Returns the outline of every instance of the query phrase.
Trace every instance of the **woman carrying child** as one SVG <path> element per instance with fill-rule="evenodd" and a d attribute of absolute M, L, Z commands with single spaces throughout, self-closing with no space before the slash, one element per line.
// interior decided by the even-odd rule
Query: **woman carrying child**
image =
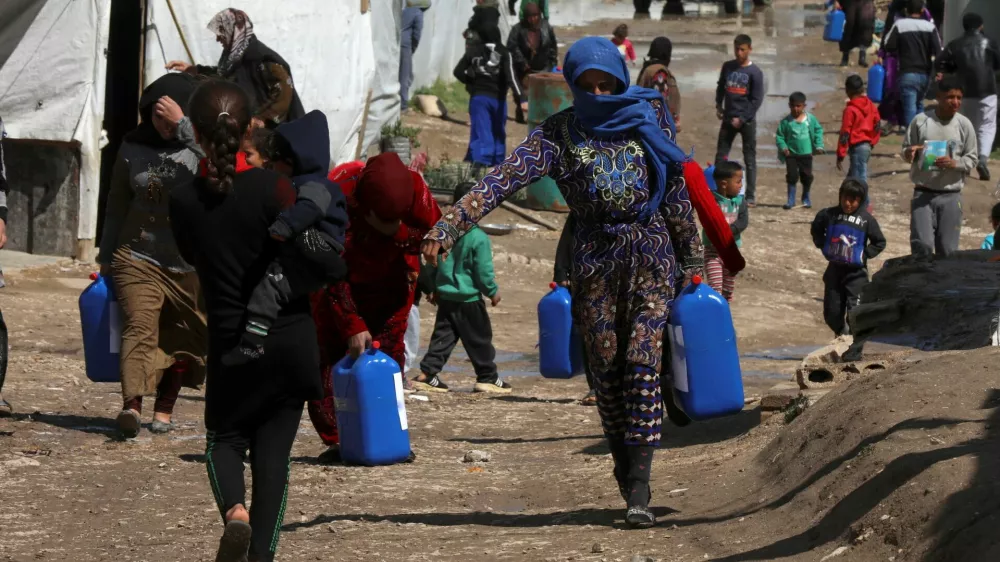
<path fill-rule="evenodd" d="M 181 386 L 198 387 L 205 379 L 204 367 L 206 319 L 199 307 L 199 284 L 193 268 L 181 257 L 168 221 L 169 203 L 173 190 L 189 186 L 194 182 L 201 150 L 195 144 L 191 122 L 181 110 L 195 90 L 195 78 L 185 74 L 167 74 L 148 86 L 140 99 L 141 124 L 126 136 L 118 154 L 107 199 L 104 225 L 98 258 L 103 276 L 113 284 L 123 317 L 120 369 L 123 399 L 123 407 L 117 418 L 118 429 L 125 438 L 135 438 L 140 431 L 143 396 L 155 396 L 152 433 L 167 433 L 173 429 L 172 414 Z"/>
<path fill-rule="evenodd" d="M 290 470 L 290 452 L 297 433 L 305 401 L 321 397 L 318 348 L 307 295 L 293 296 L 282 306 L 263 343 L 265 351 L 259 359 L 238 365 L 224 365 L 222 355 L 236 346 L 244 332 L 244 320 L 250 297 L 249 285 L 264 277 L 270 262 L 281 256 L 282 244 L 271 237 L 269 230 L 283 210 L 293 205 L 297 194 L 290 180 L 276 172 L 249 167 L 239 146 L 251 123 L 251 102 L 243 89 L 229 81 L 209 81 L 195 92 L 189 104 L 193 125 L 207 158 L 200 163 L 200 174 L 193 184 L 174 190 L 170 202 L 171 225 L 181 256 L 194 267 L 204 291 L 208 318 L 209 353 L 204 424 L 207 430 L 206 466 L 212 490 L 225 526 L 215 562 L 273 562 L 286 503 Z M 249 455 L 253 486 L 252 511 L 247 509 L 243 466 Z M 324 252 L 329 269 L 336 267 L 341 258 L 337 252 Z"/>
<path fill-rule="evenodd" d="M 681 98 L 676 79 L 669 69 L 672 56 L 672 43 L 668 37 L 660 37 L 654 38 L 637 80 L 637 84 L 642 87 L 655 89 L 660 93 L 666 102 L 678 131 L 680 128 L 680 120 Z"/>
<path fill-rule="evenodd" d="M 674 124 L 659 92 L 629 86 L 629 71 L 616 46 L 605 38 L 589 37 L 576 42 L 567 54 L 563 73 L 573 92 L 574 106 L 547 119 L 500 165 L 494 169 L 431 230 L 421 248 L 426 261 L 436 265 L 440 251 L 449 251 L 458 239 L 502 201 L 546 174 L 556 180 L 574 218 L 572 279 L 576 317 L 580 320 L 603 426 L 615 463 L 614 475 L 627 506 L 626 521 L 632 527 L 647 528 L 656 522 L 648 506 L 651 497 L 649 483 L 653 452 L 661 438 L 662 408 L 660 381 L 664 327 L 676 287 L 703 269 L 703 251 L 687 186 L 696 184 L 711 201 L 701 169 L 673 142 Z M 720 240 L 720 246 L 733 247 L 730 233 L 728 244 Z"/>

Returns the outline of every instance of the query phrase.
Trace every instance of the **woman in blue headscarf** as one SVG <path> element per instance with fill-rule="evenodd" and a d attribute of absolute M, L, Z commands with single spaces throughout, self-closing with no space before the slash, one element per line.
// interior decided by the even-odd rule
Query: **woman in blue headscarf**
<path fill-rule="evenodd" d="M 617 48 L 606 38 L 588 37 L 574 44 L 566 56 L 563 73 L 573 92 L 574 106 L 545 120 L 504 162 L 495 168 L 430 231 L 421 250 L 431 264 L 473 225 L 512 194 L 547 174 L 557 182 L 575 221 L 571 282 L 574 288 L 574 316 L 582 329 L 604 429 L 615 461 L 614 474 L 627 505 L 626 522 L 633 527 L 651 527 L 656 521 L 648 507 L 650 471 L 653 451 L 660 441 L 663 406 L 659 381 L 664 330 L 678 277 L 689 278 L 703 269 L 703 252 L 685 179 L 686 156 L 673 141 L 674 123 L 658 91 L 630 86 L 628 69 Z"/>

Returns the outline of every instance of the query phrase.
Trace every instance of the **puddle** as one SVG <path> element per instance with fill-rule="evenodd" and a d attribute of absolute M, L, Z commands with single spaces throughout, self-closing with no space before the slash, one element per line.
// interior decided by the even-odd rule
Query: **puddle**
<path fill-rule="evenodd" d="M 790 375 L 775 372 L 756 370 L 747 370 L 742 372 L 743 378 L 752 378 L 772 380 L 790 380 Z"/>
<path fill-rule="evenodd" d="M 772 348 L 740 354 L 742 359 L 751 359 L 781 361 L 801 361 L 809 354 L 819 349 L 822 346 L 790 346 L 779 348 Z"/>

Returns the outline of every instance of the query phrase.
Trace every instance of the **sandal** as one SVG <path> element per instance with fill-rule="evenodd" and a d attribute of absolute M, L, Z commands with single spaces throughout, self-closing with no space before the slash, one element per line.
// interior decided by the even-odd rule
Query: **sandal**
<path fill-rule="evenodd" d="M 597 406 L 597 400 L 595 391 L 591 390 L 585 397 L 581 399 L 580 404 L 584 406 Z"/>
<path fill-rule="evenodd" d="M 175 425 L 171 422 L 163 422 L 159 420 L 154 419 L 151 424 L 150 431 L 155 434 L 166 434 L 171 432 L 175 429 Z"/>
<path fill-rule="evenodd" d="M 250 525 L 242 521 L 234 520 L 226 523 L 224 533 L 221 539 L 217 553 L 216 562 L 246 562 L 252 534 Z"/>
<path fill-rule="evenodd" d="M 13 417 L 13 409 L 10 403 L 6 401 L 0 396 L 0 418 Z"/>

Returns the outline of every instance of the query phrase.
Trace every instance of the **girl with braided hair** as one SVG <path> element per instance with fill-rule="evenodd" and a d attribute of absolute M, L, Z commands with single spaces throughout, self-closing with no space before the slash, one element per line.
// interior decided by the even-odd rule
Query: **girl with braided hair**
<path fill-rule="evenodd" d="M 182 255 L 195 269 L 204 292 L 207 312 L 209 345 L 205 415 L 207 434 L 206 462 L 210 483 L 225 524 L 216 562 L 273 562 L 287 497 L 290 464 L 289 457 L 306 400 L 322 398 L 318 347 L 307 294 L 292 295 L 281 309 L 263 345 L 267 351 L 259 360 L 235 366 L 222 363 L 221 355 L 239 342 L 251 293 L 245 280 L 261 279 L 272 260 L 282 261 L 281 244 L 270 237 L 269 228 L 282 210 L 293 205 L 297 195 L 290 180 L 273 171 L 250 167 L 239 146 L 251 123 L 250 102 L 246 93 L 235 83 L 212 80 L 195 90 L 189 109 L 197 140 L 207 156 L 201 161 L 199 177 L 188 188 L 175 191 L 170 204 L 171 225 Z M 242 469 L 249 452 L 253 484 L 252 511 L 248 510 Z M 330 260 L 341 260 L 337 252 L 328 252 Z"/>

